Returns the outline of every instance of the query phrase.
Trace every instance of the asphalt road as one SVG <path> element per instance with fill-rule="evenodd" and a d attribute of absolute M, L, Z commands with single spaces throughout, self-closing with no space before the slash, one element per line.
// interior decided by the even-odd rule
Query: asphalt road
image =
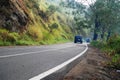
<path fill-rule="evenodd" d="M 33 77 L 46 71 L 66 61 L 72 58 L 77 55 L 81 52 L 86 48 L 84 44 L 64 43 L 66 44 L 61 44 L 40 46 L 32 46 L 10 47 L 0 47 L 0 80 L 28 80 Z"/>

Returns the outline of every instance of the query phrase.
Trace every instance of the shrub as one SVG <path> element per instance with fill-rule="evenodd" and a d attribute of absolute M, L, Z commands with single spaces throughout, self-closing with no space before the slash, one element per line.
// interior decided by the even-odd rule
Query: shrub
<path fill-rule="evenodd" d="M 100 49 L 105 47 L 105 43 L 103 42 L 97 41 L 93 41 L 92 40 L 91 45 L 95 47 L 100 48 Z"/>
<path fill-rule="evenodd" d="M 118 69 L 120 69 L 120 54 L 114 54 L 116 55 L 112 56 L 112 59 L 110 63 L 109 62 L 110 67 Z"/>
<path fill-rule="evenodd" d="M 0 29 L 0 39 L 5 42 L 9 42 L 13 43 L 16 42 L 19 37 L 19 34 L 14 32 L 10 33 L 10 32 L 4 29 Z"/>
<path fill-rule="evenodd" d="M 108 41 L 107 44 L 107 48 L 108 46 L 107 50 L 110 50 L 106 52 L 109 53 L 112 59 L 111 60 L 110 64 L 109 65 L 114 68 L 119 69 L 120 69 L 120 36 L 116 35 L 112 36 L 111 36 Z"/>
<path fill-rule="evenodd" d="M 108 66 L 113 68 L 120 69 L 120 36 L 118 35 L 114 35 L 113 37 L 112 35 L 106 43 L 98 42 L 100 41 L 95 41 L 91 42 L 91 46 L 92 45 L 103 50 L 106 54 L 107 52 L 107 54 L 111 59 L 108 65 Z"/>
<path fill-rule="evenodd" d="M 6 42 L 0 41 L 0 46 L 8 46 L 13 45 L 9 42 Z"/>
<path fill-rule="evenodd" d="M 11 42 L 16 42 L 20 37 L 21 36 L 17 33 L 13 32 L 14 33 L 9 33 L 9 39 L 7 39 Z"/>
<path fill-rule="evenodd" d="M 20 40 L 29 41 L 33 40 L 25 33 L 24 33 L 20 35 Z"/>
<path fill-rule="evenodd" d="M 39 44 L 43 45 L 47 44 L 47 42 L 42 40 L 42 41 L 39 42 Z"/>
<path fill-rule="evenodd" d="M 116 53 L 120 54 L 120 36 L 114 36 L 110 37 L 110 38 L 107 43 L 108 46 L 113 50 L 114 50 L 114 53 Z"/>
<path fill-rule="evenodd" d="M 5 29 L 0 29 L 0 34 L 1 40 L 6 41 L 9 34 L 9 32 Z"/>
<path fill-rule="evenodd" d="M 58 24 L 57 23 L 53 23 L 50 28 L 55 29 L 59 28 L 58 27 Z"/>
<path fill-rule="evenodd" d="M 0 40 L 0 46 L 4 46 L 4 42 Z"/>
<path fill-rule="evenodd" d="M 37 41 L 38 41 L 42 40 L 43 36 L 42 35 L 41 29 L 38 27 L 29 27 L 28 30 L 28 35 L 33 39 Z"/>
<path fill-rule="evenodd" d="M 57 23 L 53 23 L 53 24 L 49 26 L 50 30 L 50 32 L 53 32 L 54 29 L 58 29 L 58 24 Z"/>

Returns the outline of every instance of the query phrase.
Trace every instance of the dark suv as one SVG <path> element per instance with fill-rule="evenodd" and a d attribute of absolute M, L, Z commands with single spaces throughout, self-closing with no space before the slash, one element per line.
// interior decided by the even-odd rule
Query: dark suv
<path fill-rule="evenodd" d="M 90 43 L 90 38 L 86 38 L 86 42 L 89 43 Z"/>
<path fill-rule="evenodd" d="M 81 36 L 75 36 L 74 39 L 74 43 L 79 43 L 77 42 L 82 43 L 82 41 L 83 43 L 82 38 Z"/>

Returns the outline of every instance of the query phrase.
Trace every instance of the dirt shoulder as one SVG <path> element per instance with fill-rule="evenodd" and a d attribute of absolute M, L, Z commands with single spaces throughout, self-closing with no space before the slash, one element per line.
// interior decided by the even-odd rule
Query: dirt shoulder
<path fill-rule="evenodd" d="M 65 75 L 64 80 L 120 80 L 120 73 L 117 73 L 115 69 L 109 68 L 106 67 L 106 63 L 110 60 L 103 54 L 105 53 L 102 53 L 97 49 L 93 47 L 89 46 L 89 48 L 87 52 L 87 54 L 84 59 L 79 62 L 75 67 L 70 70 L 68 74 Z"/>

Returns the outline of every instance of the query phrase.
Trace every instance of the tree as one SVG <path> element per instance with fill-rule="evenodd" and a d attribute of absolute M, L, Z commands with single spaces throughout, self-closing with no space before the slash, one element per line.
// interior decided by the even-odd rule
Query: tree
<path fill-rule="evenodd" d="M 91 20 L 92 20 L 94 25 L 95 25 L 94 27 L 94 31 L 93 40 L 97 40 L 99 35 L 100 35 L 103 40 L 105 38 L 103 37 L 108 38 L 109 38 L 112 32 L 113 34 L 115 29 L 115 28 L 118 27 L 119 23 L 120 24 L 118 21 L 120 21 L 120 14 L 119 16 L 120 8 L 120 1 L 118 0 L 95 0 L 97 1 L 93 4 L 95 5 L 90 5 L 91 13 L 92 11 Z M 105 34 L 106 33 L 109 35 L 105 36 Z"/>
<path fill-rule="evenodd" d="M 67 15 L 72 16 L 75 24 L 73 28 L 75 32 L 73 33 L 80 34 L 85 33 L 83 29 L 88 26 L 86 21 L 85 18 L 84 12 L 86 8 L 82 3 L 77 2 L 74 0 L 66 0 L 66 2 L 61 2 L 61 5 L 64 7 L 69 8 L 69 13 L 67 10 L 66 14 L 69 14 Z"/>

